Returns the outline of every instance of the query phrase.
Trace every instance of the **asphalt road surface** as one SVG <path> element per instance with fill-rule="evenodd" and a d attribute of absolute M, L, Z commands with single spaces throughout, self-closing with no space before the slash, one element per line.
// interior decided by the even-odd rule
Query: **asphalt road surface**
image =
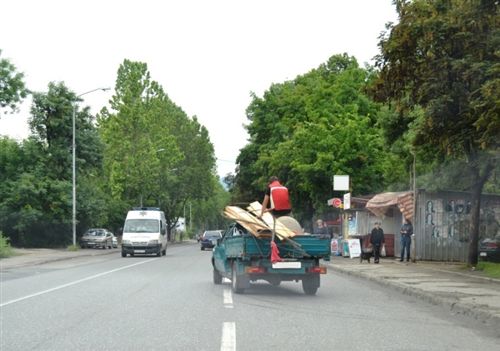
<path fill-rule="evenodd" d="M 121 257 L 120 253 L 61 261 L 34 267 L 12 269 L 1 276 L 0 317 L 0 350 L 237 350 L 488 350 L 500 350 L 500 342 L 497 331 L 487 329 L 479 323 L 466 317 L 453 315 L 441 308 L 401 294 L 372 282 L 339 274 L 330 269 L 327 275 L 322 276 L 322 284 L 316 296 L 308 296 L 304 294 L 300 283 L 285 282 L 276 288 L 263 281 L 255 284 L 242 295 L 232 294 L 228 281 L 219 286 L 212 283 L 211 251 L 202 251 L 194 244 L 170 246 L 165 257 Z"/>

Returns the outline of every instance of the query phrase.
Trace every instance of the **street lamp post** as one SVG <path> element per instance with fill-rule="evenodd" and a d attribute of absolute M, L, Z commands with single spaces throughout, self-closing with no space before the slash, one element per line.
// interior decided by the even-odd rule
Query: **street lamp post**
<path fill-rule="evenodd" d="M 106 91 L 111 88 L 97 88 L 92 90 L 91 90 L 81 94 L 77 95 L 75 101 L 73 101 L 72 127 L 72 224 L 73 244 L 75 247 L 76 243 L 76 145 L 75 141 L 76 127 L 76 99 L 84 95 L 97 91 L 101 90 L 102 91 Z"/>

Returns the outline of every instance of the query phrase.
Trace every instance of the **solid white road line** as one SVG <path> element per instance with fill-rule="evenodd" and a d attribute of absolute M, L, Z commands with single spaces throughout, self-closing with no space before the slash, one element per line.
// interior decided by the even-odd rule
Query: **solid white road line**
<path fill-rule="evenodd" d="M 236 349 L 236 329 L 235 322 L 225 322 L 223 323 L 222 334 L 221 346 L 220 350 L 223 351 L 235 351 Z"/>
<path fill-rule="evenodd" d="M 90 280 L 106 275 L 122 270 L 126 269 L 143 264 L 151 262 L 158 259 L 160 257 L 136 263 L 126 266 L 115 269 L 101 273 L 85 278 L 78 280 L 65 284 L 49 289 L 36 293 L 2 303 L 0 305 L 2 307 L 15 303 L 31 298 L 38 296 L 58 290 L 68 287 Z"/>
<path fill-rule="evenodd" d="M 227 308 L 233 308 L 233 302 L 231 289 L 226 287 L 223 291 L 224 303 L 224 307 Z"/>

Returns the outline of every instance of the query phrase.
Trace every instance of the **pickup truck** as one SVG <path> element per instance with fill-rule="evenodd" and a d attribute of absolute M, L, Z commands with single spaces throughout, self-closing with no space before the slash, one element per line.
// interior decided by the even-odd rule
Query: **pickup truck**
<path fill-rule="evenodd" d="M 243 293 L 245 289 L 249 288 L 251 281 L 264 280 L 277 287 L 283 281 L 301 281 L 304 292 L 309 295 L 315 295 L 320 285 L 320 274 L 326 274 L 326 267 L 319 264 L 320 259 L 329 260 L 331 252 L 330 239 L 316 235 L 297 235 L 292 238 L 280 241 L 276 238 L 276 242 L 282 261 L 272 263 L 270 259 L 271 250 L 270 246 L 271 236 L 257 237 L 248 232 L 245 228 L 237 223 L 233 223 L 225 232 L 214 248 L 212 256 L 213 274 L 213 282 L 221 285 L 223 276 L 230 279 L 233 292 L 238 293 Z"/>

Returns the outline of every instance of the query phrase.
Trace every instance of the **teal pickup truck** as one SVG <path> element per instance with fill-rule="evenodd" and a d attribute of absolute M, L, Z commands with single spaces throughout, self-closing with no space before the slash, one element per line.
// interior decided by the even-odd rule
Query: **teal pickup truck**
<path fill-rule="evenodd" d="M 304 292 L 309 295 L 315 295 L 320 285 L 320 274 L 326 274 L 326 267 L 320 265 L 320 259 L 329 260 L 331 252 L 330 239 L 325 237 L 314 235 L 299 235 L 292 237 L 293 241 L 289 240 L 276 240 L 282 261 L 273 263 L 270 259 L 270 236 L 258 238 L 250 233 L 237 223 L 233 223 L 226 231 L 213 250 L 212 258 L 213 272 L 213 280 L 215 284 L 221 284 L 223 276 L 230 279 L 232 288 L 235 293 L 243 293 L 245 289 L 250 287 L 250 281 L 264 280 L 277 287 L 283 281 L 301 281 Z"/>

